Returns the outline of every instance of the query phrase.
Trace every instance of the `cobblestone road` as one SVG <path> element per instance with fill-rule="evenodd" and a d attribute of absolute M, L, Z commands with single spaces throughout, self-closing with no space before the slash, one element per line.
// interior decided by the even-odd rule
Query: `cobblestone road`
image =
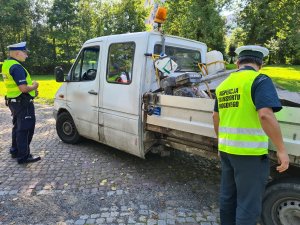
<path fill-rule="evenodd" d="M 25 165 L 20 165 L 7 153 L 10 145 L 11 120 L 8 108 L 4 106 L 4 101 L 0 100 L 0 220 L 0 224 L 115 224 L 159 225 L 170 224 L 186 224 L 219 225 L 218 210 L 219 174 L 219 163 L 175 151 L 168 157 L 162 157 L 152 154 L 147 155 L 146 160 L 133 156 L 89 140 L 85 140 L 78 145 L 70 145 L 60 142 L 55 130 L 55 121 L 52 116 L 52 106 L 36 105 L 37 123 L 35 135 L 31 147 L 31 152 L 35 155 L 40 155 L 43 159 L 36 163 Z"/>

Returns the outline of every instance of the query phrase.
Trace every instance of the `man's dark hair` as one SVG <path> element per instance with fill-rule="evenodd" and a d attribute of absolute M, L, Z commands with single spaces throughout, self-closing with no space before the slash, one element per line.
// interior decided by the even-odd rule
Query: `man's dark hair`
<path fill-rule="evenodd" d="M 238 60 L 239 64 L 246 64 L 250 63 L 255 64 L 260 67 L 261 65 L 262 67 L 263 61 L 263 60 L 259 58 L 250 56 L 241 56 L 243 57 L 239 57 Z"/>

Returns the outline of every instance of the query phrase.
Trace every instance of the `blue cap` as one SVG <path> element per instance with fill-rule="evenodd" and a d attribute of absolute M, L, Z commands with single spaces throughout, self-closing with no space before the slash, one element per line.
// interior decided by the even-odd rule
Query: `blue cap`
<path fill-rule="evenodd" d="M 7 46 L 7 47 L 9 51 L 14 51 L 18 50 L 23 51 L 27 51 L 26 46 L 26 42 L 21 42 L 19 43 L 14 44 Z"/>

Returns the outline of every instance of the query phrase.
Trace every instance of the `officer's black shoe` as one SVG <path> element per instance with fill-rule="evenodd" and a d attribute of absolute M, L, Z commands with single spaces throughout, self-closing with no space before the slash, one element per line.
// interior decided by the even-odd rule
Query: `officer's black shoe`
<path fill-rule="evenodd" d="M 11 153 L 11 158 L 17 158 L 17 153 Z"/>
<path fill-rule="evenodd" d="M 18 164 L 33 163 L 38 161 L 41 160 L 41 157 L 32 157 L 28 158 L 24 160 L 25 159 L 18 160 Z"/>

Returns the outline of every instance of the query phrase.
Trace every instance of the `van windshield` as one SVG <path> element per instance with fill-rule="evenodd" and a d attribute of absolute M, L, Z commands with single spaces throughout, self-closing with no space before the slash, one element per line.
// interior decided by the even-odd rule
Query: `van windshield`
<path fill-rule="evenodd" d="M 169 46 L 166 45 L 165 50 L 165 54 L 178 64 L 178 66 L 175 72 L 199 72 L 199 69 L 197 63 L 201 63 L 201 55 L 200 51 L 187 49 L 177 47 Z M 162 45 L 157 43 L 154 47 L 154 54 L 160 55 L 162 51 Z"/>

